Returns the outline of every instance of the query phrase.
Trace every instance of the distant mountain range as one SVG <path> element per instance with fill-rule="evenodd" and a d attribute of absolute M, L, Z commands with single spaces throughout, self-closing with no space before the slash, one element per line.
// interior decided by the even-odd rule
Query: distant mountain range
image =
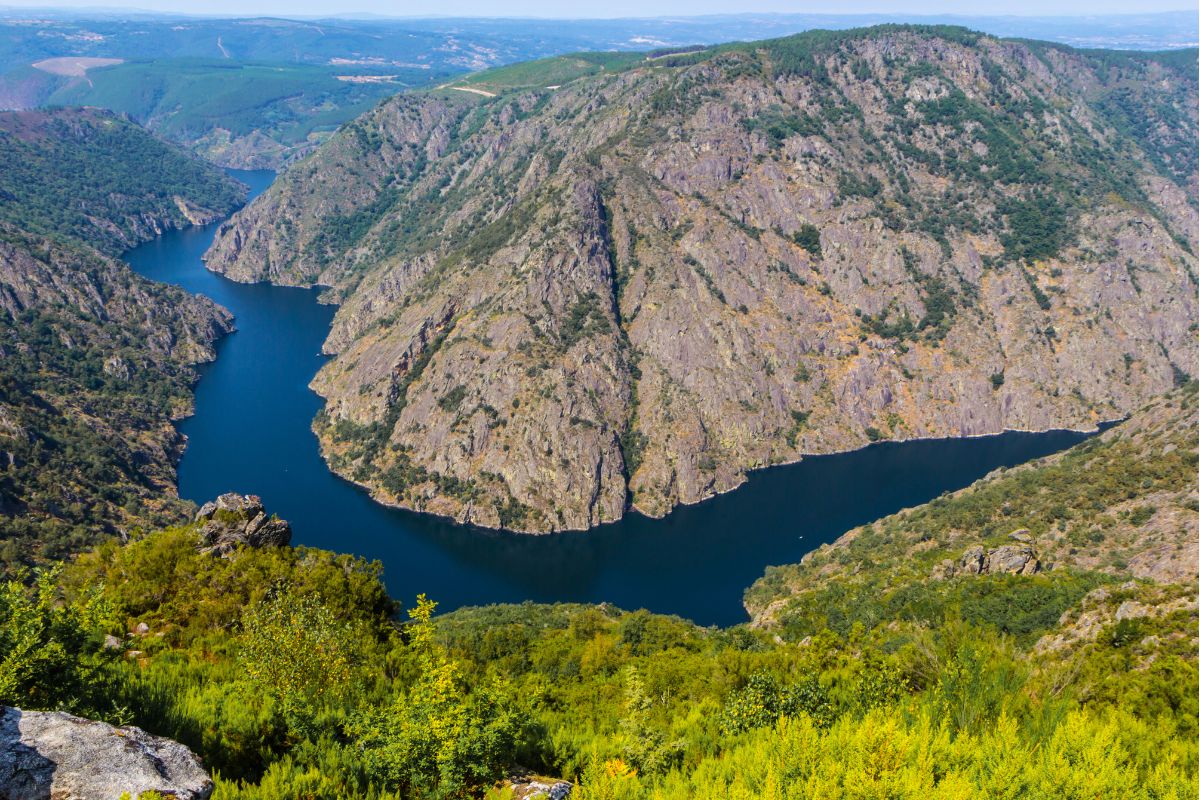
<path fill-rule="evenodd" d="M 171 56 L 217 56 L 216 36 L 237 44 L 236 58 L 321 63 L 352 51 L 365 58 L 426 57 L 431 66 L 455 65 L 477 68 L 578 50 L 626 50 L 778 37 L 812 29 L 841 29 L 891 23 L 955 24 L 999 36 L 1033 38 L 1078 46 L 1150 50 L 1194 46 L 1200 41 L 1200 17 L 1195 10 L 1125 15 L 1021 16 L 873 14 L 742 14 L 611 19 L 577 19 L 345 16 L 329 18 L 221 18 L 153 13 L 128 9 L 81 9 L 0 7 L 0 67 L 11 66 L 13 59 L 71 54 L 147 58 Z M 439 50 L 451 37 L 478 60 L 467 64 L 452 50 Z"/>
<path fill-rule="evenodd" d="M 0 110 L 66 105 L 98 106 L 122 113 L 216 164 L 242 168 L 277 168 L 309 152 L 337 128 L 393 93 L 439 85 L 457 74 L 578 51 L 645 51 L 783 36 L 810 29 L 839 29 L 913 20 L 896 15 L 745 14 L 716 16 L 597 20 L 561 20 L 501 18 L 337 18 L 333 19 L 219 18 L 161 14 L 126 9 L 88 10 L 0 8 Z M 1195 13 L 1082 17 L 926 17 L 922 22 L 956 24 L 1000 36 L 1034 38 L 1079 46 L 1151 50 L 1194 45 L 1199 38 Z"/>

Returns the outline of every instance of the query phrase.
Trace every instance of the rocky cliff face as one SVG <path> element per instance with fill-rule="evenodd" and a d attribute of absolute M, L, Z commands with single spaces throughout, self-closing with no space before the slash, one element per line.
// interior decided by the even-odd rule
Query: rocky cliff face
<path fill-rule="evenodd" d="M 986 434 L 1006 429 L 1087 428 L 1127 412 L 1192 372 L 1196 357 L 1196 82 L 1194 65 L 1153 57 L 1095 55 L 941 29 L 884 28 L 800 37 L 662 58 L 554 87 L 484 98 L 461 93 L 398 97 L 348 127 L 223 227 L 208 257 L 209 267 L 237 279 L 326 286 L 341 305 L 325 347 L 336 356 L 312 383 L 328 404 L 314 425 L 332 469 L 370 488 L 379 501 L 522 531 L 574 530 L 617 519 L 631 507 L 653 516 L 739 485 L 749 469 L 888 439 Z"/>
<path fill-rule="evenodd" d="M 28 151 L 42 153 L 37 179 L 4 170 L 0 183 L 0 573 L 10 565 L 64 557 L 101 534 L 182 521 L 188 509 L 175 495 L 175 468 L 184 441 L 171 422 L 191 412 L 194 365 L 214 358 L 214 341 L 233 328 L 230 313 L 208 300 L 140 278 L 122 263 L 102 253 L 151 236 L 167 228 L 207 220 L 240 192 L 234 183 L 128 123 L 97 112 L 63 110 L 47 115 L 0 115 L 0 163 L 9 164 Z M 139 156 L 155 154 L 165 182 L 161 194 L 131 176 L 147 171 Z M 87 172 L 73 171 L 72 164 L 86 162 Z"/>
<path fill-rule="evenodd" d="M 184 746 L 169 739 L 153 736 L 135 727 L 120 728 L 60 712 L 25 711 L 0 705 L 0 795 L 8 800 L 112 800 L 119 797 L 141 797 L 145 792 L 180 800 L 206 800 L 215 788 L 196 756 Z"/>
<path fill-rule="evenodd" d="M 186 519 L 186 506 L 176 498 L 175 467 L 185 441 L 171 422 L 192 412 L 193 365 L 213 359 L 215 340 L 233 329 L 231 314 L 207 299 L 139 278 L 124 264 L 86 248 L 20 232 L 0 224 L 0 442 L 0 563 L 18 563 L 63 557 L 99 533 L 126 530 L 135 525 L 165 525 Z"/>

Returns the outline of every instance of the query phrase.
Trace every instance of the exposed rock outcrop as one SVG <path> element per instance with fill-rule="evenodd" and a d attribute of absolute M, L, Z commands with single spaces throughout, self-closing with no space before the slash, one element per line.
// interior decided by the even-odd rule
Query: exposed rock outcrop
<path fill-rule="evenodd" d="M 515 800 L 566 800 L 570 797 L 573 787 L 569 782 L 558 780 L 525 776 L 511 778 L 505 785 L 512 790 Z"/>
<path fill-rule="evenodd" d="M 197 757 L 190 750 L 170 739 L 153 736 L 136 727 L 117 727 L 59 712 L 24 711 L 0 705 L 0 796 L 8 800 L 115 800 L 124 793 L 135 799 L 145 792 L 157 792 L 160 796 L 177 800 L 207 800 L 215 787 Z"/>
<path fill-rule="evenodd" d="M 196 522 L 201 523 L 200 532 L 202 550 L 224 556 L 228 555 L 240 547 L 276 547 L 289 545 L 291 538 L 291 529 L 289 523 L 266 513 L 259 496 L 228 493 L 202 505 L 196 516 Z"/>
<path fill-rule="evenodd" d="M 959 575 L 1015 574 L 1030 575 L 1039 571 L 1040 563 L 1032 546 L 1025 544 L 1019 545 L 1004 545 L 986 550 L 983 546 L 975 546 L 966 550 L 957 563 L 949 560 L 943 561 L 933 572 L 934 578 L 947 578 Z"/>
<path fill-rule="evenodd" d="M 637 510 L 656 516 L 739 485 L 751 469 L 890 439 L 988 434 L 1006 429 L 1093 428 L 1174 387 L 1196 365 L 1196 89 L 1194 73 L 1149 56 L 1131 56 L 1116 66 L 1086 53 L 945 30 L 883 28 L 809 35 L 663 59 L 538 90 L 490 98 L 404 95 L 391 100 L 344 129 L 223 227 L 207 257 L 210 268 L 240 280 L 327 286 L 341 304 L 325 347 L 334 356 L 312 383 L 328 403 L 314 425 L 331 468 L 368 488 L 377 500 L 488 526 L 535 532 L 587 528 Z M 1118 106 L 1148 121 L 1136 127 L 1112 115 Z"/>
<path fill-rule="evenodd" d="M 1160 639 L 1146 633 L 1147 624 L 1182 612 L 1195 618 L 1197 599 L 1191 585 L 1164 585 L 1130 582 L 1118 587 L 1100 587 L 1091 591 L 1077 604 L 1063 614 L 1059 621 L 1059 628 L 1040 638 L 1034 650 L 1042 653 L 1066 649 L 1096 641 L 1107 633 L 1109 637 L 1118 632 L 1119 623 L 1125 622 L 1130 641 L 1109 643 L 1121 646 L 1132 645 L 1133 664 L 1144 667 L 1155 658 Z M 1139 599 L 1121 599 L 1132 595 Z"/>

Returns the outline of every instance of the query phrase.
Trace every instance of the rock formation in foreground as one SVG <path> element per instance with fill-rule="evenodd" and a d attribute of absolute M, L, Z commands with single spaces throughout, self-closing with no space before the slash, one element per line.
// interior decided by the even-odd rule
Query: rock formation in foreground
<path fill-rule="evenodd" d="M 389 503 L 488 526 L 535 532 L 588 528 L 635 509 L 654 516 L 739 485 L 751 469 L 889 439 L 975 435 L 1010 429 L 1093 428 L 1185 380 L 1196 364 L 1197 88 L 1195 60 L 1159 55 L 1101 54 L 1036 43 L 999 40 L 960 29 L 887 27 L 794 37 L 643 60 L 595 55 L 596 74 L 542 89 L 505 91 L 505 70 L 478 78 L 497 98 L 454 92 L 399 96 L 357 120 L 225 225 L 207 256 L 209 267 L 238 280 L 326 286 L 340 306 L 325 348 L 336 356 L 312 382 L 328 404 L 314 424 L 330 467 Z"/>
<path fill-rule="evenodd" d="M 116 800 L 125 793 L 135 799 L 145 792 L 157 792 L 160 796 L 177 800 L 207 800 L 215 787 L 197 758 L 189 749 L 170 739 L 153 736 L 134 726 L 117 727 L 59 712 L 24 711 L 0 705 L 0 796 L 8 800 Z"/>
<path fill-rule="evenodd" d="M 228 493 L 202 505 L 194 520 L 201 525 L 199 533 L 204 551 L 226 556 L 240 547 L 275 547 L 289 545 L 291 538 L 291 529 L 289 523 L 273 515 L 268 516 L 259 496 Z"/>

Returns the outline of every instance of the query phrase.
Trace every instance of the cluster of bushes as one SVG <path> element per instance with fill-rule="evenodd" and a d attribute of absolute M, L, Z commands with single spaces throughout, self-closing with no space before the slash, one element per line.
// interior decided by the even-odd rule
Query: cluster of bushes
<path fill-rule="evenodd" d="M 925 312 L 919 321 L 915 322 L 905 309 L 896 315 L 894 305 L 889 305 L 876 314 L 861 314 L 861 324 L 864 330 L 880 337 L 903 340 L 917 340 L 923 336 L 926 340 L 935 343 L 945 338 L 957 314 L 956 294 L 942 277 L 921 272 L 917 267 L 916 256 L 903 245 L 900 250 L 906 270 L 914 283 L 919 287 Z"/>
<path fill-rule="evenodd" d="M 1183 798 L 1196 793 L 1195 664 L 1171 655 L 1122 691 L 1084 692 L 1072 678 L 1105 669 L 1139 631 L 1115 631 L 1081 664 L 1034 666 L 1025 654 L 1028 636 L 1007 636 L 994 625 L 996 606 L 975 614 L 970 591 L 946 599 L 943 612 L 917 620 L 898 605 L 873 620 L 818 630 L 802 645 L 784 644 L 750 628 L 704 629 L 677 618 L 596 606 L 526 604 L 461 610 L 438 618 L 424 596 L 404 615 L 382 589 L 378 564 L 307 548 L 244 549 L 224 559 L 197 552 L 195 530 L 178 527 L 126 545 L 107 544 L 64 568 L 0 590 L 0 702 L 28 708 L 62 708 L 171 736 L 195 749 L 217 776 L 216 798 L 412 798 L 504 796 L 490 787 L 517 771 L 566 777 L 582 798 L 782 797 L 819 790 L 820 796 L 973 797 L 1003 784 L 1018 796 Z M 1016 578 L 988 589 L 997 600 L 1024 596 Z M 1038 595 L 1023 606 L 1060 605 Z M 116 650 L 104 647 L 106 633 L 122 640 Z M 143 622 L 150 633 L 129 633 Z"/>
<path fill-rule="evenodd" d="M 783 107 L 776 106 L 744 120 L 744 127 L 751 131 L 762 131 L 769 139 L 773 147 L 777 148 L 790 137 L 797 135 L 820 135 L 825 131 L 821 121 L 807 115 L 789 114 Z"/>
<path fill-rule="evenodd" d="M 559 339 L 563 350 L 569 349 L 578 342 L 612 330 L 611 325 L 599 297 L 593 290 L 581 297 L 568 308 L 559 333 Z"/>
<path fill-rule="evenodd" d="M 1010 260 L 1021 261 L 1051 258 L 1068 242 L 1071 235 L 1067 222 L 1066 210 L 1053 195 L 1038 195 L 1025 200 L 1015 200 L 1002 205 L 1000 209 L 1007 219 L 1008 231 L 1000 238 L 1005 250 L 1005 257 Z"/>

